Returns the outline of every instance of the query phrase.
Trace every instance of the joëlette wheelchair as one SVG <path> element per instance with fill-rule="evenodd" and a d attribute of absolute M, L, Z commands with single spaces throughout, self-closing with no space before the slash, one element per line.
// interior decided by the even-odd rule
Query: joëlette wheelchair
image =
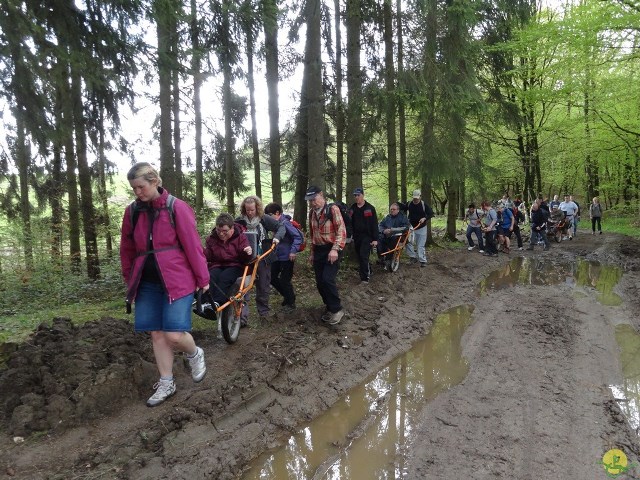
<path fill-rule="evenodd" d="M 258 248 L 257 232 L 245 232 L 249 240 L 249 244 L 252 249 L 252 259 L 244 266 L 243 275 L 237 278 L 227 294 L 228 300 L 220 305 L 203 302 L 201 289 L 197 293 L 193 312 L 200 317 L 211 320 L 217 320 L 218 326 L 218 337 L 223 337 L 227 343 L 232 344 L 238 340 L 240 330 L 242 309 L 245 303 L 245 297 L 252 290 L 257 275 L 258 263 L 274 251 L 276 244 L 272 243 L 269 249 L 257 256 Z M 220 288 L 214 284 L 209 288 Z"/>

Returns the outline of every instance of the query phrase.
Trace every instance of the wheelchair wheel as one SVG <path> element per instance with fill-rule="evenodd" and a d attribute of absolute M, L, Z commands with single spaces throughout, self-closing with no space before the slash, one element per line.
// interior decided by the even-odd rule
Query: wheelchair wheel
<path fill-rule="evenodd" d="M 222 333 L 224 338 L 227 343 L 232 344 L 236 342 L 238 338 L 240 329 L 242 305 L 233 303 L 221 312 L 220 320 Z"/>
<path fill-rule="evenodd" d="M 554 233 L 554 238 L 557 243 L 560 243 L 562 240 L 563 233 L 562 232 L 560 229 L 556 229 L 556 230 Z"/>
<path fill-rule="evenodd" d="M 401 250 L 396 252 L 395 252 L 391 261 L 390 268 L 390 272 L 395 272 L 398 270 L 400 263 Z"/>

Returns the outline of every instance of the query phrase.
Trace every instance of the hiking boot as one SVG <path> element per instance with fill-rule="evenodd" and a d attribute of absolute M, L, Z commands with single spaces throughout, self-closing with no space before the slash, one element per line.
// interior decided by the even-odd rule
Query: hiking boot
<path fill-rule="evenodd" d="M 342 309 L 337 312 L 333 313 L 326 321 L 329 325 L 335 325 L 339 323 L 341 323 L 340 322 L 344 316 L 344 310 Z"/>
<path fill-rule="evenodd" d="M 333 314 L 327 309 L 326 308 L 324 312 L 321 316 L 321 320 L 326 323 L 327 323 Z"/>
<path fill-rule="evenodd" d="M 572 234 L 571 236 L 570 234 L 568 238 L 570 239 L 568 240 L 570 240 L 574 239 L 573 238 Z"/>
<path fill-rule="evenodd" d="M 427 262 L 420 262 L 420 267 L 423 268 L 427 266 Z"/>
<path fill-rule="evenodd" d="M 171 396 L 175 394 L 176 390 L 175 380 L 166 380 L 160 379 L 153 387 L 156 391 L 146 402 L 147 406 L 152 407 L 156 406 L 162 403 Z"/>
<path fill-rule="evenodd" d="M 192 357 L 187 356 L 188 363 L 190 368 L 193 381 L 197 383 L 201 381 L 204 377 L 206 373 L 206 366 L 203 349 L 199 347 L 196 347 L 196 354 Z"/>
<path fill-rule="evenodd" d="M 470 246 L 466 249 L 469 251 L 473 251 L 471 250 L 475 249 L 475 246 Z"/>
<path fill-rule="evenodd" d="M 282 306 L 281 311 L 281 312 L 285 314 L 289 314 L 293 313 L 296 309 L 297 308 L 295 304 L 286 304 Z"/>

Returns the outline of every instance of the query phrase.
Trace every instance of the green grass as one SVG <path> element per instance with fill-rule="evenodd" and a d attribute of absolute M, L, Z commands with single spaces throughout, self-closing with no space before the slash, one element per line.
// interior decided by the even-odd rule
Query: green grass
<path fill-rule="evenodd" d="M 603 232 L 613 232 L 630 236 L 636 238 L 640 238 L 640 222 L 637 217 L 614 217 L 608 218 L 606 215 L 602 220 L 602 226 Z M 581 222 L 586 228 L 590 228 L 591 224 L 589 219 L 587 217 L 586 222 Z"/>

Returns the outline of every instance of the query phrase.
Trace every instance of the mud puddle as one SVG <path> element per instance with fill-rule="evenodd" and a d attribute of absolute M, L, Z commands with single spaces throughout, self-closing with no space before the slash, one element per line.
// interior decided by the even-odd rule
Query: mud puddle
<path fill-rule="evenodd" d="M 460 382 L 466 375 L 468 366 L 461 354 L 461 338 L 471 319 L 473 306 L 463 305 L 448 310 L 437 317 L 429 334 L 417 343 L 405 354 L 395 359 L 371 378 L 353 389 L 326 412 L 288 439 L 283 447 L 265 453 L 251 463 L 243 479 L 299 478 L 328 479 L 351 478 L 400 478 L 404 476 L 404 460 L 420 413 L 425 403 L 441 392 Z"/>
<path fill-rule="evenodd" d="M 541 259 L 519 257 L 514 259 L 502 268 L 491 273 L 480 284 L 478 288 L 478 294 L 485 294 L 490 291 L 520 285 L 535 285 L 548 286 L 564 284 L 574 287 L 577 294 L 593 294 L 598 302 L 603 305 L 612 306 L 621 305 L 622 301 L 621 297 L 612 291 L 622 276 L 622 270 L 618 267 L 600 264 L 599 262 L 580 260 L 564 263 L 546 261 Z"/>
<path fill-rule="evenodd" d="M 622 372 L 622 383 L 617 385 L 610 385 L 610 388 L 620 408 L 633 430 L 640 435 L 640 336 L 631 325 L 621 324 L 616 326 L 615 334 L 616 340 L 620 349 L 620 361 Z"/>

